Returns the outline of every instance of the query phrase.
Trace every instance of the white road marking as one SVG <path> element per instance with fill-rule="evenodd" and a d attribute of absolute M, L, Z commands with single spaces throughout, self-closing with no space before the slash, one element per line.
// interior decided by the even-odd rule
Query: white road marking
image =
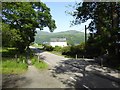
<path fill-rule="evenodd" d="M 92 90 L 90 88 L 85 85 L 83 85 L 83 87 L 89 90 Z"/>
<path fill-rule="evenodd" d="M 73 80 L 76 81 L 73 77 L 72 77 L 69 78 Z"/>

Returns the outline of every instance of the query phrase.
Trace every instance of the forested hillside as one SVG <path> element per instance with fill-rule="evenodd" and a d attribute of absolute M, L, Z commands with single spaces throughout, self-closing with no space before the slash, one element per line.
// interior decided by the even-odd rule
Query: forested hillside
<path fill-rule="evenodd" d="M 80 42 L 84 42 L 84 33 L 82 32 L 77 31 L 73 30 L 68 30 L 70 31 L 59 32 L 55 33 L 51 33 L 42 31 L 37 31 L 37 33 L 35 37 L 35 42 L 39 44 L 39 43 L 48 42 L 50 41 L 50 38 L 60 38 L 65 37 L 67 40 L 68 44 L 72 45 L 82 43 Z"/>

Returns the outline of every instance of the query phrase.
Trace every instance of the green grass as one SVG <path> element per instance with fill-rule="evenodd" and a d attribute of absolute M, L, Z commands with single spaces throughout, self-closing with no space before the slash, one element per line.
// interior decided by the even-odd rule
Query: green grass
<path fill-rule="evenodd" d="M 34 44 L 30 46 L 32 46 L 38 48 L 42 48 L 44 46 L 37 44 L 39 45 Z"/>
<path fill-rule="evenodd" d="M 10 59 L 2 61 L 2 73 L 5 74 L 17 74 L 25 72 L 27 69 L 27 64 L 22 62 L 18 62 L 13 59 L 11 59 L 13 60 Z"/>
<path fill-rule="evenodd" d="M 64 56 L 60 53 L 62 52 L 52 51 L 50 53 L 61 56 Z"/>
<path fill-rule="evenodd" d="M 27 63 L 24 61 L 26 61 L 25 54 L 19 54 L 19 53 L 16 48 L 11 48 L 3 47 L 1 51 L 0 52 L 2 52 L 2 64 L 0 64 L 0 71 L 4 74 L 17 74 L 25 72 L 27 69 Z M 17 53 L 17 58 L 15 58 L 15 56 Z"/>
<path fill-rule="evenodd" d="M 36 68 L 41 69 L 47 69 L 48 67 L 48 65 L 43 61 L 39 61 L 41 62 L 37 62 L 34 64 Z"/>
<path fill-rule="evenodd" d="M 32 61 L 32 63 L 36 68 L 41 69 L 47 69 L 48 67 L 48 63 L 47 65 L 44 61 L 40 60 L 38 61 L 37 57 L 33 57 L 31 61 Z"/>
<path fill-rule="evenodd" d="M 3 74 L 20 74 L 25 72 L 26 70 L 27 72 L 28 66 L 26 62 L 26 53 L 24 53 L 20 54 L 17 50 L 16 48 L 2 48 L 1 53 L 2 51 L 2 64 L 0 64 L 0 72 Z M 41 69 L 47 69 L 48 65 L 44 62 L 41 60 L 38 62 L 37 58 L 33 56 L 33 52 L 31 50 L 30 57 L 31 61 L 32 59 L 32 63 L 36 68 Z M 15 58 L 15 56 L 17 53 L 17 58 Z"/>

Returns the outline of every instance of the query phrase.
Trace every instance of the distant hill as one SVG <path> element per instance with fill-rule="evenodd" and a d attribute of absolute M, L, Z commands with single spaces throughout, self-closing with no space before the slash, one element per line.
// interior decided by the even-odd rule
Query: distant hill
<path fill-rule="evenodd" d="M 40 44 L 38 43 L 49 42 L 50 40 L 50 38 L 63 38 L 63 37 L 67 39 L 68 44 L 74 45 L 75 44 L 81 44 L 79 43 L 84 42 L 84 34 L 85 33 L 74 30 L 71 30 L 67 31 L 59 32 L 55 33 L 51 33 L 42 31 L 37 31 L 37 33 L 35 37 L 35 43 L 36 43 Z"/>

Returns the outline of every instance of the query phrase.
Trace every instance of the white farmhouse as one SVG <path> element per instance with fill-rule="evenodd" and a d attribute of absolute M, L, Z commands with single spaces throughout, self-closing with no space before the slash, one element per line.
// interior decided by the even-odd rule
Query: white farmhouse
<path fill-rule="evenodd" d="M 67 46 L 67 43 L 66 38 L 51 38 L 50 43 L 51 46 L 53 47 L 58 46 L 63 47 Z"/>

